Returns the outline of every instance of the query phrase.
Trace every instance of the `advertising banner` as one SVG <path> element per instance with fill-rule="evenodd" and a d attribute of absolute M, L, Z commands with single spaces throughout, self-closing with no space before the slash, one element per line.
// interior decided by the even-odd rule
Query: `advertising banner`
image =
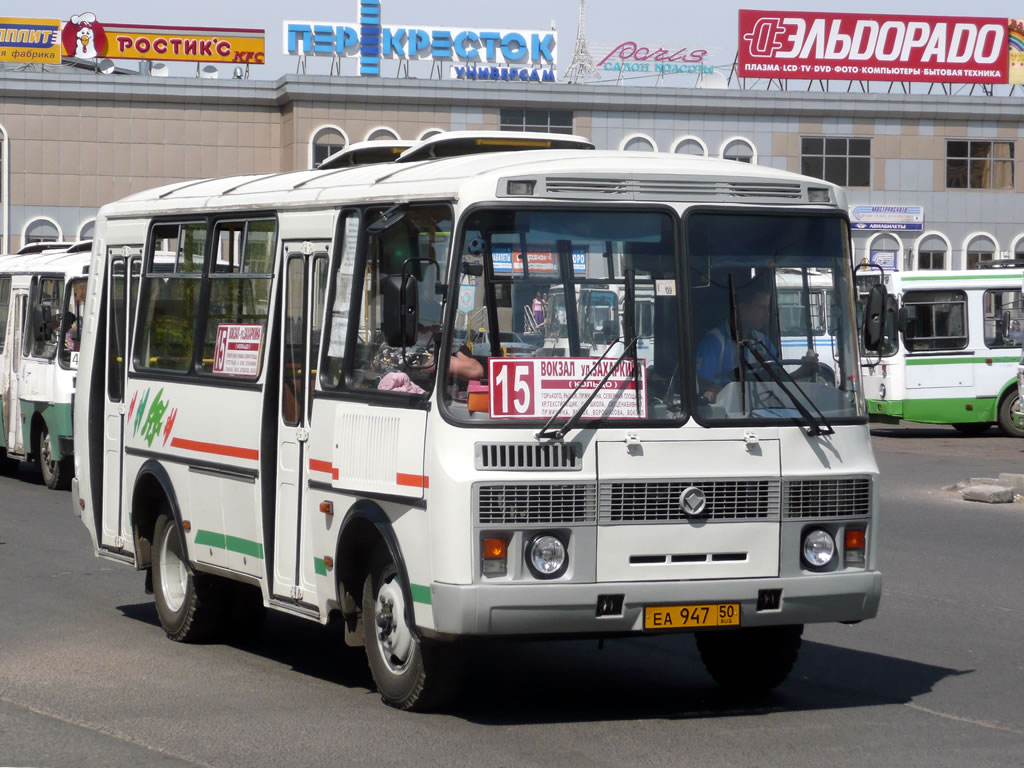
<path fill-rule="evenodd" d="M 56 19 L 40 19 L 0 17 L 0 62 L 39 63 L 61 63 L 60 29 L 60 21 Z"/>
<path fill-rule="evenodd" d="M 492 247 L 491 252 L 492 263 L 495 274 L 508 274 L 513 272 L 517 275 L 522 275 L 524 270 L 522 253 L 513 251 L 512 247 L 499 245 Z M 528 251 L 526 265 L 531 275 L 553 275 L 558 273 L 556 254 L 552 251 Z M 586 274 L 587 255 L 588 251 L 584 248 L 573 250 L 572 257 L 574 275 L 580 276 Z"/>
<path fill-rule="evenodd" d="M 855 230 L 914 231 L 922 231 L 924 224 L 923 206 L 916 206 L 857 205 L 849 207 L 851 228 Z"/>
<path fill-rule="evenodd" d="M 615 360 L 598 361 L 592 358 L 536 358 L 530 359 L 488 358 L 490 383 L 489 414 L 493 418 L 547 419 L 554 415 L 582 380 L 583 384 L 562 411 L 560 417 L 567 419 L 594 393 L 603 378 L 614 366 Z M 633 360 L 623 360 L 610 376 L 583 414 L 583 418 L 628 419 L 646 418 L 646 390 L 645 367 L 641 364 L 635 381 Z M 640 393 L 639 405 L 637 399 L 637 379 Z"/>
<path fill-rule="evenodd" d="M 61 36 L 65 55 L 88 59 L 98 58 L 233 64 L 263 64 L 265 60 L 265 32 L 261 29 L 210 28 L 200 27 L 162 27 L 107 23 L 102 25 L 91 12 L 71 17 L 64 26 Z"/>
<path fill-rule="evenodd" d="M 961 83 L 1008 83 L 1009 43 L 1009 23 L 1007 18 L 889 15 L 847 13 L 741 10 L 739 14 L 739 42 L 738 73 L 740 77 L 802 79 Z"/>

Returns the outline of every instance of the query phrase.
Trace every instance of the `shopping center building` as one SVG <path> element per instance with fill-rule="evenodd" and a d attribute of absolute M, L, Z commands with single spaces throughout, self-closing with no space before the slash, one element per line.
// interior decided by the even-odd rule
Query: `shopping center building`
<path fill-rule="evenodd" d="M 846 186 L 850 205 L 876 218 L 875 228 L 854 231 L 854 260 L 895 258 L 898 268 L 958 269 L 989 259 L 1024 257 L 1024 187 L 1017 146 L 1024 132 L 1021 97 L 940 93 L 867 92 L 833 83 L 831 92 L 759 87 L 708 88 L 659 86 L 571 85 L 560 83 L 309 75 L 287 75 L 276 80 L 175 78 L 99 72 L 64 66 L 44 72 L 0 70 L 0 115 L 3 247 L 11 253 L 27 242 L 49 239 L 77 240 L 89 237 L 99 206 L 135 192 L 177 181 L 224 175 L 283 172 L 313 167 L 324 157 L 350 143 L 379 138 L 419 139 L 438 131 L 474 129 L 559 131 L 590 137 L 599 148 L 719 156 L 823 177 Z M 886 216 L 900 228 L 884 229 Z"/>

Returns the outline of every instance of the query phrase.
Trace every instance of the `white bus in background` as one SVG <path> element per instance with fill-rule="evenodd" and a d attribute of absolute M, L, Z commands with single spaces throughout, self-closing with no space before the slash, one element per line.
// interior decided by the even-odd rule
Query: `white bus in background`
<path fill-rule="evenodd" d="M 859 383 L 846 200 L 837 186 L 767 168 L 704 158 L 591 151 L 591 143 L 569 136 L 497 133 L 482 138 L 446 133 L 407 150 L 396 164 L 192 182 L 138 194 L 103 208 L 97 220 L 76 407 L 74 504 L 98 554 L 145 571 L 163 628 L 174 641 L 199 641 L 267 607 L 319 622 L 341 619 L 349 645 L 362 645 L 383 701 L 403 709 L 436 706 L 453 693 L 462 638 L 694 633 L 704 664 L 728 688 L 763 691 L 784 681 L 796 659 L 804 623 L 861 621 L 876 615 L 882 589 L 877 563 L 878 477 Z M 728 321 L 728 307 L 753 288 L 773 285 L 780 269 L 827 274 L 835 285 L 837 377 L 830 381 L 796 381 L 745 332 L 727 349 L 744 362 L 711 402 L 697 384 L 695 350 L 702 337 Z M 590 320 L 568 299 L 557 348 L 542 334 L 521 333 L 526 296 L 577 296 L 609 289 L 634 338 L 604 337 L 604 349 L 585 346 Z M 642 296 L 649 297 L 652 356 L 637 354 Z M 534 262 L 521 271 L 501 266 L 510 240 Z M 487 358 L 466 354 L 469 329 L 488 333 Z M 125 305 L 125 279 L 140 272 L 138 309 Z M 159 250 L 173 253 L 173 270 L 160 263 Z M 576 253 L 586 253 L 587 272 L 578 275 Z"/>
<path fill-rule="evenodd" d="M 91 243 L 84 242 L 60 249 L 40 250 L 0 260 L 0 465 L 7 471 L 13 471 L 19 461 L 33 460 L 38 463 L 46 485 L 53 489 L 70 487 L 73 468 L 72 409 Z"/>
<path fill-rule="evenodd" d="M 1024 430 L 1012 417 L 1019 410 L 1018 369 L 1021 358 L 1024 318 L 1021 297 L 1022 269 L 1006 268 L 996 262 L 989 268 L 965 271 L 885 272 L 883 280 L 888 290 L 889 306 L 885 316 L 886 329 L 882 352 L 864 355 L 864 385 L 871 419 L 885 423 L 909 422 L 951 425 L 964 434 L 980 434 L 996 423 L 1007 436 L 1024 437 Z M 878 271 L 857 273 L 860 290 L 879 281 Z"/>
<path fill-rule="evenodd" d="M 804 356 L 809 350 L 813 350 L 821 364 L 834 372 L 837 368 L 837 359 L 835 351 L 838 315 L 832 313 L 834 286 L 830 275 L 818 273 L 814 270 L 780 270 L 776 280 L 776 289 L 782 348 L 782 356 L 789 360 L 795 360 Z"/>

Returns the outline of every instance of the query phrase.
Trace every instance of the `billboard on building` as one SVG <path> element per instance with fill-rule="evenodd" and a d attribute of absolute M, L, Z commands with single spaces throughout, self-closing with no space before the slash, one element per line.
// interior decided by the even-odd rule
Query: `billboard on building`
<path fill-rule="evenodd" d="M 60 29 L 60 20 L 53 19 L 16 18 L 0 17 L 0 62 L 37 63 L 61 63 Z"/>
<path fill-rule="evenodd" d="M 381 61 L 428 61 L 434 64 L 453 64 L 462 68 L 462 75 L 452 71 L 451 76 L 461 79 L 551 80 L 554 76 L 542 77 L 540 70 L 554 71 L 556 64 L 557 32 L 520 29 L 462 28 L 456 26 L 420 27 L 396 23 L 385 25 L 382 20 L 381 0 L 362 0 L 359 4 L 359 20 L 355 22 L 288 20 L 283 21 L 283 54 L 290 56 L 315 56 L 357 60 L 359 76 L 381 76 Z M 486 77 L 476 77 L 482 71 Z"/>
<path fill-rule="evenodd" d="M 71 17 L 64 26 L 61 38 L 66 55 L 87 59 L 98 58 L 209 63 L 263 64 L 265 60 L 265 31 L 261 29 L 147 26 L 127 24 L 101 23 L 92 12 Z"/>
<path fill-rule="evenodd" d="M 924 223 L 924 214 L 922 206 L 866 205 L 854 205 L 849 208 L 851 228 L 857 230 L 910 231 L 922 231 Z"/>
<path fill-rule="evenodd" d="M 745 77 L 819 80 L 849 80 L 989 84 L 1008 83 L 1011 25 L 1007 18 L 893 15 L 849 13 L 739 10 L 739 35 L 738 76 Z"/>

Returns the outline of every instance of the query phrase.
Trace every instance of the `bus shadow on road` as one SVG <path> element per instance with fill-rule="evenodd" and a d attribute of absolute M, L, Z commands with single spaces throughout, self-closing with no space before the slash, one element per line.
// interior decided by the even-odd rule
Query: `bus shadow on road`
<path fill-rule="evenodd" d="M 762 713 L 825 710 L 909 703 L 934 689 L 942 680 L 971 672 L 805 640 L 798 661 L 788 680 L 768 695 L 748 699 L 723 691 L 706 674 L 691 635 L 610 639 L 601 648 L 596 640 L 534 641 L 497 640 L 460 646 L 465 674 L 458 697 L 445 714 L 479 724 L 504 725 L 654 718 L 680 719 L 753 715 Z M 217 642 L 289 667 L 295 672 L 352 689 L 371 692 L 374 688 L 362 649 L 346 647 L 340 625 L 325 626 L 270 612 L 260 633 L 250 638 L 223 638 Z M 153 602 L 119 606 L 126 618 L 152 625 L 163 635 Z"/>

